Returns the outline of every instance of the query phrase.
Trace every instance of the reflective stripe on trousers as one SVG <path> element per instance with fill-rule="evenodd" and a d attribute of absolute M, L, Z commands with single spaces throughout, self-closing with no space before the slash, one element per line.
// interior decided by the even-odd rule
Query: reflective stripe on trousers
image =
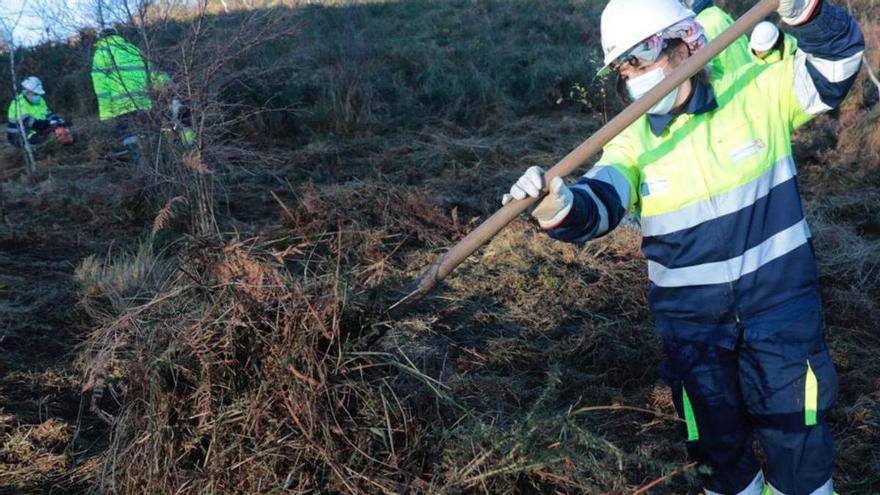
<path fill-rule="evenodd" d="M 807 495 L 837 495 L 833 489 L 833 482 L 829 479 L 824 485 Z M 796 494 L 786 493 L 778 490 L 768 483 L 763 491 L 762 495 L 794 495 Z"/>
<path fill-rule="evenodd" d="M 746 488 L 734 495 L 763 495 L 765 489 L 763 473 L 759 471 L 751 483 Z M 723 494 L 709 490 L 705 490 L 705 495 L 729 495 L 727 494 Z"/>
<path fill-rule="evenodd" d="M 836 398 L 838 385 L 836 373 L 823 337 L 821 302 L 818 293 L 808 293 L 760 315 L 741 318 L 740 339 L 727 345 L 689 340 L 693 336 L 692 323 L 668 322 L 661 335 L 667 357 L 661 369 L 661 378 L 672 388 L 674 406 L 685 424 L 688 454 L 695 460 L 713 471 L 703 479 L 707 493 L 730 495 L 742 493 L 758 495 L 759 491 L 754 491 L 755 475 L 762 468 L 753 448 L 754 438 L 759 440 L 767 458 L 763 471 L 765 482 L 773 485 L 768 494 L 801 495 L 831 495 L 834 444 L 826 417 Z M 716 329 L 710 324 L 704 324 L 708 333 Z"/>

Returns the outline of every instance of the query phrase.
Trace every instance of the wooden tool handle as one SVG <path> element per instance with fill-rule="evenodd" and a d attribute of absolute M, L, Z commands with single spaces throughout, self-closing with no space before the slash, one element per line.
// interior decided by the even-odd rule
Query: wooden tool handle
<path fill-rule="evenodd" d="M 567 176 L 573 173 L 589 158 L 600 151 L 609 142 L 643 115 L 665 96 L 703 69 L 710 61 L 778 8 L 779 0 L 762 0 L 705 47 L 687 59 L 658 85 L 641 98 L 630 105 L 546 172 L 544 184 L 549 184 L 556 176 Z M 412 285 L 409 294 L 395 304 L 392 309 L 405 302 L 419 299 L 429 292 L 467 258 L 496 235 L 501 230 L 541 198 L 529 198 L 512 201 L 497 211 L 452 248 L 429 265 Z"/>

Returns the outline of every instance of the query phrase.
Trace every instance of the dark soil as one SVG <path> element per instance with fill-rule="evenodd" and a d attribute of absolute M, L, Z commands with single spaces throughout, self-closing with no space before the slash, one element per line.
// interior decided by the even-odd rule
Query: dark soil
<path fill-rule="evenodd" d="M 3 222 L 0 228 L 0 359 L 0 493 L 84 493 L 90 485 L 91 464 L 106 445 L 108 426 L 91 413 L 80 395 L 81 378 L 73 363 L 77 346 L 88 323 L 78 309 L 74 270 L 82 258 L 96 252 L 105 252 L 119 239 L 130 239 L 132 214 L 107 194 L 107 188 L 94 187 L 101 181 L 120 184 L 128 175 L 124 169 L 78 164 L 75 155 L 69 158 L 71 166 L 43 161 L 34 182 L 16 176 L 3 184 Z M 3 172 L 19 163 L 14 150 L 4 149 Z"/>

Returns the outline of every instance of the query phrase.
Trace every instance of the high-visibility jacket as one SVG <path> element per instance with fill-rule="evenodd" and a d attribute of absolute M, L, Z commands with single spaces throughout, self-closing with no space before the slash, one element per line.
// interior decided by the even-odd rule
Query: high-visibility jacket
<path fill-rule="evenodd" d="M 697 84 L 685 112 L 679 115 L 643 116 L 606 146 L 598 164 L 572 187 L 575 202 L 569 214 L 558 227 L 549 231 L 551 237 L 570 242 L 584 242 L 612 230 L 629 210 L 639 221 L 643 237 L 642 250 L 648 262 L 649 304 L 661 329 L 664 318 L 695 323 L 695 333 L 701 328 L 725 328 L 705 339 L 735 339 L 735 321 L 754 315 L 816 289 L 817 275 L 811 237 L 803 212 L 792 154 L 791 133 L 819 114 L 838 106 L 852 87 L 860 66 L 865 43 L 858 25 L 846 11 L 825 1 L 810 21 L 794 29 L 799 45 L 796 52 L 774 64 L 747 63 L 706 84 Z"/>
<path fill-rule="evenodd" d="M 746 36 L 741 36 L 711 61 L 710 65 L 713 78 L 722 78 L 725 72 L 732 71 L 750 62 L 752 57 Z M 703 28 L 708 41 L 711 41 L 732 25 L 734 21 L 731 16 L 721 9 L 715 6 L 707 6 L 697 13 L 696 20 Z"/>
<path fill-rule="evenodd" d="M 111 35 L 102 38 L 96 42 L 92 62 L 92 81 L 99 108 L 99 119 L 103 121 L 133 112 L 149 110 L 153 107 L 150 94 L 151 88 L 160 86 L 168 77 L 158 73 L 153 73 L 149 65 L 143 58 L 139 49 L 118 35 Z"/>
<path fill-rule="evenodd" d="M 780 61 L 785 57 L 795 55 L 797 48 L 797 39 L 788 33 L 782 33 L 783 39 L 783 44 L 781 48 L 774 48 L 762 57 L 752 54 L 755 63 L 760 64 L 774 63 Z"/>
<path fill-rule="evenodd" d="M 7 113 L 7 134 L 20 134 L 19 121 L 28 121 L 30 117 L 35 121 L 48 121 L 55 117 L 55 114 L 50 110 L 44 97 L 41 97 L 39 102 L 35 104 L 31 103 L 22 92 L 10 103 Z M 24 125 L 28 140 L 37 132 L 32 125 Z"/>

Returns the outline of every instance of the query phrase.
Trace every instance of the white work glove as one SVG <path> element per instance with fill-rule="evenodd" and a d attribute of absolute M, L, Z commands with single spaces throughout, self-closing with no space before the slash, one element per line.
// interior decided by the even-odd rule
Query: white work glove
<path fill-rule="evenodd" d="M 821 0 L 780 0 L 779 6 L 776 12 L 781 16 L 783 21 L 788 24 L 794 26 L 802 24 L 810 18 Z"/>
<path fill-rule="evenodd" d="M 533 211 L 532 215 L 539 223 L 542 229 L 548 230 L 556 227 L 562 222 L 571 210 L 573 203 L 573 193 L 565 184 L 561 177 L 556 177 L 551 181 L 549 192 Z M 502 197 L 502 204 L 505 205 L 514 199 L 521 200 L 527 197 L 539 197 L 544 187 L 544 171 L 541 167 L 533 166 L 526 171 L 511 188 L 510 192 Z"/>
<path fill-rule="evenodd" d="M 175 97 L 171 100 L 170 107 L 172 118 L 175 122 L 179 120 L 180 115 L 183 105 L 181 101 L 178 97 Z"/>

